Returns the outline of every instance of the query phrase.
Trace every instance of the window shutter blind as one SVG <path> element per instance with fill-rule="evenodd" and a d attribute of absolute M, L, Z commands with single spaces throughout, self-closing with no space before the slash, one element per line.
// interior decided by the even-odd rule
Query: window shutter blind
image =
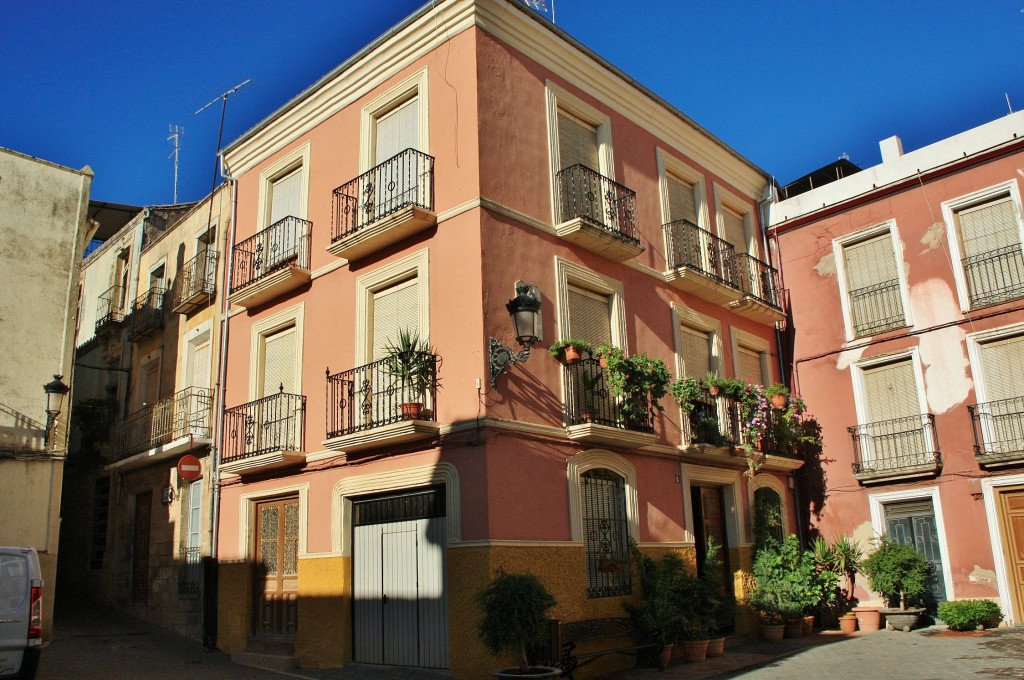
<path fill-rule="evenodd" d="M 868 422 L 877 422 L 912 416 L 920 415 L 920 405 L 913 365 L 909 359 L 864 370 L 865 401 Z"/>
<path fill-rule="evenodd" d="M 399 332 L 405 328 L 420 333 L 418 280 L 414 278 L 374 293 L 373 300 L 372 337 L 370 362 L 385 357 L 387 347 L 397 342 Z"/>
<path fill-rule="evenodd" d="M 611 328 L 611 320 L 610 301 L 609 296 L 570 286 L 568 291 L 569 303 L 569 336 L 586 341 L 594 345 L 603 342 L 613 343 Z"/>
<path fill-rule="evenodd" d="M 892 281 L 898 278 L 895 259 L 890 234 L 887 232 L 881 235 L 855 244 L 847 245 L 844 249 L 846 272 L 850 292 L 870 286 Z"/>
<path fill-rule="evenodd" d="M 672 176 L 667 176 L 667 183 L 670 221 L 685 219 L 696 225 L 697 221 L 694 185 Z"/>
<path fill-rule="evenodd" d="M 201 540 L 202 518 L 201 511 L 202 489 L 202 478 L 193 482 L 189 485 L 189 507 L 187 548 L 196 548 L 201 546 Z"/>
<path fill-rule="evenodd" d="M 288 216 L 300 217 L 300 194 L 302 182 L 303 168 L 300 167 L 289 174 L 273 182 L 271 187 L 270 218 L 267 226 L 275 223 Z"/>
<path fill-rule="evenodd" d="M 702 378 L 710 372 L 710 362 L 711 346 L 709 334 L 683 325 L 681 329 L 682 343 L 682 357 L 684 364 L 684 373 L 688 376 Z"/>
<path fill-rule="evenodd" d="M 210 386 L 211 354 L 211 343 L 208 341 L 194 347 L 193 352 L 191 366 L 191 375 L 188 382 L 190 386 L 206 388 Z"/>
<path fill-rule="evenodd" d="M 741 346 L 738 349 L 740 376 L 741 380 L 748 381 L 754 384 L 760 384 L 764 382 L 762 372 L 761 353 Z"/>
<path fill-rule="evenodd" d="M 419 116 L 419 97 L 414 97 L 378 119 L 376 123 L 376 143 L 375 164 L 378 165 L 409 148 L 420 149 L 419 131 L 420 127 Z"/>
<path fill-rule="evenodd" d="M 958 211 L 957 214 L 960 225 L 965 258 L 986 253 L 1005 247 L 1020 244 L 1019 229 L 1010 196 L 1006 196 L 998 200 Z"/>
<path fill-rule="evenodd" d="M 723 207 L 723 219 L 725 231 L 725 240 L 734 246 L 736 252 L 745 254 L 748 253 L 748 247 L 747 238 L 745 232 L 743 216 L 727 208 Z"/>
<path fill-rule="evenodd" d="M 151 406 L 156 404 L 159 399 L 160 375 L 160 361 L 154 361 L 146 365 L 145 372 L 144 404 Z"/>
<path fill-rule="evenodd" d="M 295 392 L 295 376 L 296 334 L 294 326 L 276 332 L 264 337 L 264 359 L 262 392 L 261 396 L 269 396 L 279 394 L 282 384 L 285 392 L 291 394 Z"/>
<path fill-rule="evenodd" d="M 578 164 L 584 165 L 597 173 L 601 171 L 599 159 L 597 132 L 593 127 L 562 111 L 558 111 L 558 129 L 560 170 Z"/>
<path fill-rule="evenodd" d="M 987 401 L 996 401 L 1021 396 L 1024 392 L 1024 335 L 981 344 L 982 372 L 985 383 Z"/>

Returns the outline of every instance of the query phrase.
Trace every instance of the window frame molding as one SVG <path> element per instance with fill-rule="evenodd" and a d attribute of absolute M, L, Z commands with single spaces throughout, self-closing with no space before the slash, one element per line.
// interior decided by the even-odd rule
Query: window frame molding
<path fill-rule="evenodd" d="M 260 502 L 295 496 L 298 500 L 299 508 L 298 546 L 297 550 L 299 559 L 310 556 L 307 549 L 308 527 L 308 510 L 309 482 L 252 492 L 239 495 L 239 523 L 238 531 L 240 559 L 250 561 L 255 557 L 253 551 L 254 533 L 256 529 L 255 514 L 256 505 Z"/>
<path fill-rule="evenodd" d="M 303 339 L 304 301 L 294 305 L 253 323 L 250 332 L 249 391 L 249 402 L 260 399 L 258 386 L 261 381 L 261 373 L 264 362 L 264 350 L 266 337 L 289 327 L 294 327 L 296 335 L 295 376 L 296 394 L 302 395 Z"/>
<path fill-rule="evenodd" d="M 430 324 L 429 311 L 429 250 L 424 248 L 360 276 L 356 280 L 355 366 L 364 366 L 370 353 L 369 318 L 372 308 L 372 296 L 380 290 L 413 278 L 417 279 L 419 302 L 419 332 L 422 337 L 429 337 Z"/>
<path fill-rule="evenodd" d="M 844 254 L 844 249 L 848 246 L 888 233 L 891 241 L 899 286 L 904 318 L 904 327 L 913 327 L 913 320 L 910 302 L 910 295 L 904 258 L 902 240 L 899 236 L 896 220 L 890 219 L 833 239 L 832 244 L 838 284 L 840 289 L 840 299 L 844 323 L 844 336 L 847 343 L 875 336 L 857 336 L 853 327 L 852 313 L 849 295 L 849 285 Z M 898 329 L 891 329 L 883 332 L 887 333 Z"/>
<path fill-rule="evenodd" d="M 711 232 L 706 192 L 706 181 L 703 174 L 659 146 L 655 148 L 659 183 L 661 214 L 661 221 L 662 227 L 671 221 L 670 205 L 668 191 L 668 179 L 670 175 L 674 175 L 683 180 L 694 185 L 694 197 L 697 221 L 697 226 Z"/>
<path fill-rule="evenodd" d="M 855 411 L 858 425 L 868 424 L 866 413 L 866 393 L 864 377 L 864 371 L 880 365 L 900 362 L 906 359 L 910 359 L 914 371 L 916 386 L 918 394 L 919 410 L 918 415 L 929 414 L 929 410 L 922 367 L 917 346 L 896 352 L 873 356 L 854 363 L 851 367 L 851 377 L 853 385 Z M 933 436 L 929 434 L 928 440 L 929 446 L 934 446 Z"/>
<path fill-rule="evenodd" d="M 747 490 L 749 514 L 753 521 L 756 507 L 755 502 L 755 492 L 765 487 L 775 491 L 781 499 L 781 518 L 783 535 L 794 533 L 790 517 L 790 506 L 787 487 L 778 477 L 769 473 L 761 472 L 753 477 L 747 484 Z"/>
<path fill-rule="evenodd" d="M 267 221 L 270 215 L 269 204 L 272 184 L 300 168 L 303 173 L 299 193 L 299 215 L 293 216 L 307 221 L 311 149 L 311 142 L 307 141 L 261 171 L 259 177 L 259 195 L 258 199 L 257 232 L 271 226 Z"/>
<path fill-rule="evenodd" d="M 376 166 L 376 123 L 378 119 L 414 97 L 419 98 L 419 122 L 420 152 L 429 155 L 429 124 L 428 67 L 424 66 L 363 106 L 360 111 L 359 175 L 363 174 Z"/>
<path fill-rule="evenodd" d="M 676 375 L 685 376 L 685 365 L 681 352 L 683 339 L 681 326 L 687 326 L 711 334 L 711 352 L 709 358 L 709 364 L 710 370 L 723 377 L 722 372 L 724 365 L 722 323 L 720 319 L 703 314 L 693 309 L 672 301 L 671 306 Z"/>
<path fill-rule="evenodd" d="M 211 370 L 216 370 L 215 365 L 219 358 L 216 354 L 216 349 L 213 343 L 213 319 L 208 319 L 182 335 L 179 352 L 176 383 L 181 390 L 192 386 L 187 384 L 189 376 L 192 370 L 190 365 L 194 354 L 194 349 L 208 340 L 211 344 Z M 214 378 L 211 373 L 210 379 Z"/>
<path fill-rule="evenodd" d="M 976 403 L 983 403 L 991 401 L 988 394 L 988 388 L 986 383 L 982 357 L 982 346 L 991 342 L 996 342 L 1017 336 L 1024 336 L 1024 322 L 987 330 L 965 334 L 965 341 L 967 349 L 972 381 L 974 386 Z"/>
<path fill-rule="evenodd" d="M 1011 179 L 1006 181 L 983 188 L 942 202 L 941 207 L 957 294 L 961 311 L 965 313 L 977 308 L 971 306 L 963 263 L 963 253 L 960 242 L 960 232 L 958 225 L 957 214 L 960 210 L 988 202 L 1003 194 L 1009 194 L 1017 222 L 1018 241 L 1024 255 L 1024 214 L 1017 179 Z"/>
<path fill-rule="evenodd" d="M 752 546 L 752 539 L 748 536 L 745 515 L 741 510 L 740 503 L 744 497 L 741 492 L 740 470 L 733 470 L 686 463 L 680 463 L 684 516 L 684 531 L 686 538 L 685 543 L 691 546 L 695 545 L 695 530 L 692 503 L 691 484 L 705 482 L 721 486 L 723 490 L 723 500 L 726 505 L 726 533 L 728 544 L 725 548 L 736 548 Z"/>
<path fill-rule="evenodd" d="M 571 542 L 585 546 L 585 539 L 583 527 L 582 506 L 583 495 L 580 478 L 583 473 L 593 469 L 608 469 L 624 479 L 624 491 L 629 538 L 639 544 L 639 507 L 637 495 L 637 479 L 636 468 L 625 458 L 611 451 L 603 449 L 589 449 L 575 454 L 568 459 L 566 468 L 569 503 Z"/>
<path fill-rule="evenodd" d="M 569 329 L 569 286 L 574 285 L 601 294 L 612 296 L 610 325 L 613 336 L 608 342 L 627 351 L 624 293 L 623 283 L 577 264 L 556 256 L 555 260 L 556 278 L 556 300 L 559 337 L 567 338 Z"/>
<path fill-rule="evenodd" d="M 760 356 L 762 385 L 774 384 L 775 380 L 771 359 L 771 342 L 737 327 L 729 326 L 733 377 L 741 379 L 739 352 L 741 346 L 747 349 L 757 351 Z"/>

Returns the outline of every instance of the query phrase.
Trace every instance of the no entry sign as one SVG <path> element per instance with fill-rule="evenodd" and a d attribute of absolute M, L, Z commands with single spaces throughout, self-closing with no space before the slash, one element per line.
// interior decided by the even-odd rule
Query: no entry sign
<path fill-rule="evenodd" d="M 201 462 L 196 456 L 190 455 L 185 455 L 180 458 L 177 464 L 177 469 L 179 476 L 187 481 L 196 481 L 201 475 L 202 471 Z"/>

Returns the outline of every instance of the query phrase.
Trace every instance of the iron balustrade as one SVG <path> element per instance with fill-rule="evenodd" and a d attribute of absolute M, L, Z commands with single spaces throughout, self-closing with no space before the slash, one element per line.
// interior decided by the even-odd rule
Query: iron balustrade
<path fill-rule="evenodd" d="M 851 437 L 854 461 L 852 465 L 854 473 L 898 471 L 926 466 L 938 466 L 941 461 L 934 430 L 934 414 L 923 414 L 918 416 L 911 416 L 848 427 Z"/>
<path fill-rule="evenodd" d="M 849 291 L 849 296 L 851 317 L 855 337 L 861 337 L 905 326 L 905 317 L 898 278 Z"/>
<path fill-rule="evenodd" d="M 95 329 L 96 333 L 109 326 L 122 321 L 124 316 L 122 287 L 119 285 L 112 286 L 99 296 Z"/>
<path fill-rule="evenodd" d="M 276 271 L 293 264 L 300 269 L 310 269 L 310 234 L 312 223 L 296 217 L 288 216 L 235 245 L 230 288 L 232 293 Z"/>
<path fill-rule="evenodd" d="M 725 284 L 735 287 L 730 270 L 726 263 L 731 262 L 734 254 L 734 246 L 704 229 L 683 218 L 663 225 L 668 243 L 669 260 L 668 265 L 670 269 L 689 268 Z"/>
<path fill-rule="evenodd" d="M 222 461 L 226 463 L 250 458 L 277 451 L 304 451 L 305 405 L 305 396 L 286 393 L 282 392 L 225 410 L 225 441 Z"/>
<path fill-rule="evenodd" d="M 599 360 L 591 357 L 564 367 L 566 392 L 564 407 L 565 424 L 569 426 L 591 423 L 616 428 L 649 433 L 654 432 L 649 395 L 635 399 L 630 408 L 624 409 L 623 399 L 617 397 L 611 393 L 605 370 L 601 366 Z"/>
<path fill-rule="evenodd" d="M 209 388 L 189 387 L 168 398 L 147 406 L 129 415 L 113 426 L 109 440 L 115 461 L 160 446 L 189 435 L 203 439 L 211 438 L 213 391 Z"/>
<path fill-rule="evenodd" d="M 162 288 L 151 288 L 140 296 L 132 303 L 130 312 L 125 319 L 126 333 L 129 341 L 137 341 L 150 335 L 163 326 L 163 302 L 166 291 Z"/>
<path fill-rule="evenodd" d="M 635 222 L 636 208 L 636 197 L 635 192 L 623 186 L 585 166 L 577 164 L 563 169 L 556 174 L 556 204 L 558 208 L 558 223 L 578 218 L 587 221 L 621 240 L 638 245 L 640 244 Z"/>
<path fill-rule="evenodd" d="M 1024 293 L 1024 258 L 1020 244 L 1015 244 L 967 257 L 962 259 L 971 307 L 977 307 L 995 304 L 1021 297 Z"/>
<path fill-rule="evenodd" d="M 178 585 L 178 594 L 194 595 L 199 593 L 203 570 L 202 565 L 201 547 L 189 547 L 180 550 L 180 559 Z"/>
<path fill-rule="evenodd" d="M 419 384 L 393 369 L 391 360 L 383 359 L 332 375 L 327 371 L 327 437 L 331 438 L 355 433 L 410 419 L 435 421 L 439 356 L 429 353 L 421 353 L 418 361 L 424 368 L 423 385 Z M 409 406 L 414 404 L 423 405 L 417 416 Z"/>
<path fill-rule="evenodd" d="M 737 401 L 722 395 L 713 395 L 704 387 L 699 398 L 694 401 L 692 409 L 686 413 L 683 419 L 684 439 L 690 444 L 710 444 L 716 446 L 731 446 L 739 441 Z"/>
<path fill-rule="evenodd" d="M 206 300 L 216 292 L 216 272 L 218 253 L 212 250 L 208 250 L 197 255 L 182 265 L 174 284 L 172 294 L 172 307 L 177 309 L 194 301 L 201 302 Z"/>
<path fill-rule="evenodd" d="M 980 456 L 1019 453 L 1024 454 L 1024 396 L 1005 399 L 981 403 L 967 407 L 971 419 L 975 445 L 975 456 Z"/>
<path fill-rule="evenodd" d="M 729 260 L 732 279 L 732 285 L 748 296 L 777 309 L 781 309 L 778 293 L 778 271 L 766 263 L 748 254 L 742 253 L 735 253 Z"/>
<path fill-rule="evenodd" d="M 333 221 L 331 239 L 332 243 L 350 236 L 365 227 L 404 208 L 417 207 L 432 211 L 434 206 L 434 157 L 411 148 L 396 155 L 337 188 L 333 192 Z"/>

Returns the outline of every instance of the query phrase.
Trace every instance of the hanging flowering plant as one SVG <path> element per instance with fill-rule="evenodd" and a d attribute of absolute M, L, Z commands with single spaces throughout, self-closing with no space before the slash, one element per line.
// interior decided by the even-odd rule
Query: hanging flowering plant
<path fill-rule="evenodd" d="M 820 427 L 815 419 L 806 413 L 806 405 L 800 397 L 787 395 L 784 407 L 772 406 L 771 397 L 783 392 L 784 388 L 775 385 L 766 387 L 758 384 L 747 383 L 742 389 L 739 397 L 741 426 L 743 437 L 741 445 L 748 462 L 747 476 L 754 476 L 766 460 L 768 453 L 796 455 L 807 446 L 821 447 Z"/>
<path fill-rule="evenodd" d="M 664 410 L 659 400 L 666 395 L 671 376 L 663 360 L 651 358 L 644 354 L 627 355 L 622 349 L 602 342 L 595 349 L 595 354 L 607 364 L 605 371 L 606 380 L 613 394 L 621 398 L 621 410 L 624 420 L 630 423 L 650 426 L 651 409 Z"/>

